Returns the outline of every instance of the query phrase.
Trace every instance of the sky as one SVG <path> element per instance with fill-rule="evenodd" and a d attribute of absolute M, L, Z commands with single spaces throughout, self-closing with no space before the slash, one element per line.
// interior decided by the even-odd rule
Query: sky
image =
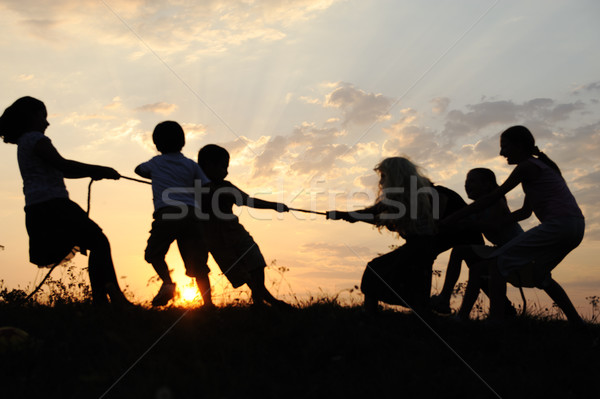
<path fill-rule="evenodd" d="M 45 101 L 51 125 L 46 132 L 63 157 L 113 167 L 123 175 L 134 177 L 133 168 L 157 154 L 150 136 L 155 124 L 165 120 L 177 120 L 187 133 L 184 154 L 194 160 L 200 147 L 212 142 L 228 148 L 232 158 L 228 179 L 253 196 L 313 210 L 354 209 L 374 203 L 378 179 L 372 168 L 386 156 L 406 156 L 422 167 L 431 181 L 454 189 L 465 198 L 464 177 L 472 167 L 490 167 L 502 182 L 512 170 L 499 153 L 499 134 L 510 125 L 523 124 L 531 129 L 539 147 L 558 163 L 586 218 L 586 239 L 553 272 L 584 315 L 592 310 L 586 297 L 600 295 L 600 276 L 596 262 L 600 255 L 600 78 L 599 27 L 600 3 L 593 1 L 387 1 L 302 0 L 294 1 L 231 1 L 0 0 L 0 107 L 4 109 L 20 96 L 29 95 Z M 286 214 L 244 208 L 238 210 L 241 222 L 255 239 L 269 264 L 267 287 L 279 295 L 344 295 L 357 284 L 368 261 L 403 242 L 392 234 L 364 224 L 328 221 L 322 216 L 293 212 Z M 151 189 L 148 185 L 122 180 L 93 183 L 90 216 L 101 226 L 111 242 L 117 273 L 137 302 L 150 300 L 158 288 L 152 267 L 142 259 L 152 219 Z M 0 150 L 0 278 L 6 288 L 30 288 L 46 273 L 28 262 L 28 240 L 24 222 L 22 183 L 16 160 L 16 145 L 2 144 Z M 88 179 L 66 181 L 71 198 L 86 209 Z M 180 288 L 190 283 L 174 245 L 167 259 Z M 524 200 L 521 188 L 508 194 L 509 205 L 516 209 Z M 542 306 L 548 301 L 541 291 L 529 289 L 526 294 Z M 210 261 L 212 283 L 224 285 L 219 269 Z M 444 270 L 448 253 L 437 258 L 434 269 Z M 84 268 L 87 259 L 78 254 L 74 263 Z M 521 223 L 525 229 L 537 224 L 533 219 Z M 441 288 L 441 280 L 434 278 L 434 287 Z M 289 269 L 280 275 L 276 267 Z"/>

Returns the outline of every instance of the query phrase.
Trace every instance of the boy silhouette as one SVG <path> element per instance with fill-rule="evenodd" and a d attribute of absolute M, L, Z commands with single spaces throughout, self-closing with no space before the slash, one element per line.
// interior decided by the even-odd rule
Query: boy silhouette
<path fill-rule="evenodd" d="M 152 302 L 152 306 L 164 306 L 174 297 L 176 285 L 171 279 L 165 256 L 172 242 L 176 241 L 186 269 L 186 275 L 195 279 L 203 299 L 204 307 L 212 307 L 210 283 L 208 275 L 210 271 L 207 265 L 207 254 L 195 210 L 196 204 L 193 188 L 198 180 L 202 184 L 208 184 L 207 178 L 196 162 L 182 155 L 181 150 L 185 144 L 185 136 L 182 127 L 175 121 L 165 121 L 158 124 L 153 131 L 153 141 L 157 149 L 161 154 L 137 166 L 134 173 L 152 180 L 154 210 L 152 226 L 145 253 L 145 260 L 151 264 L 163 282 L 162 286 Z"/>
<path fill-rule="evenodd" d="M 264 284 L 264 270 L 266 263 L 258 246 L 233 213 L 232 209 L 234 204 L 239 206 L 243 205 L 261 209 L 271 209 L 280 212 L 288 212 L 289 208 L 285 204 L 267 201 L 251 197 L 228 181 L 224 180 L 227 175 L 230 158 L 229 153 L 223 148 L 212 143 L 203 147 L 198 153 L 198 163 L 210 181 L 206 187 L 202 187 L 201 204 L 203 216 L 209 219 L 203 224 L 204 230 L 203 237 L 210 252 L 224 274 L 235 288 L 246 283 L 251 290 L 252 299 L 255 306 L 264 305 L 264 302 L 280 308 L 290 308 L 288 304 L 273 297 Z"/>

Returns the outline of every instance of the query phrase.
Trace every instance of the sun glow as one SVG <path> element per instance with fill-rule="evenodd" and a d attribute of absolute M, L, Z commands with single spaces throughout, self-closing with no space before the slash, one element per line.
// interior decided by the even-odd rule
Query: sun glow
<path fill-rule="evenodd" d="M 180 289 L 179 294 L 178 302 L 182 304 L 190 305 L 196 302 L 201 302 L 200 297 L 200 293 L 195 285 L 189 284 L 191 285 L 184 286 Z"/>

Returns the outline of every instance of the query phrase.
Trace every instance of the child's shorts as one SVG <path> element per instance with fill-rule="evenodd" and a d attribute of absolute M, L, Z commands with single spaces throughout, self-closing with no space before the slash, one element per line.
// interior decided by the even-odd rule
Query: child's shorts
<path fill-rule="evenodd" d="M 501 274 L 514 286 L 531 287 L 543 287 L 544 281 L 551 277 L 551 272 L 564 258 L 570 252 L 579 245 L 583 238 L 585 227 L 585 222 L 583 218 L 564 218 L 545 222 L 523 233 L 507 243 L 494 252 L 494 256 L 498 256 L 498 267 Z"/>
<path fill-rule="evenodd" d="M 250 280 L 250 273 L 254 270 L 266 267 L 266 262 L 258 246 L 252 237 L 238 221 L 208 221 L 202 224 L 204 228 L 204 236 L 206 239 L 208 249 L 221 270 L 228 279 L 234 288 L 236 288 L 246 283 Z"/>
<path fill-rule="evenodd" d="M 186 275 L 190 277 L 204 277 L 208 275 L 210 271 L 207 265 L 208 255 L 207 248 L 202 235 L 201 223 L 195 215 L 193 207 L 189 207 L 186 215 L 181 218 L 169 219 L 167 215 L 177 215 L 181 214 L 181 209 L 174 207 L 167 207 L 157 210 L 154 214 L 154 219 L 145 251 L 145 260 L 150 263 L 164 259 L 172 243 L 176 240 L 183 261 L 186 269 Z"/>
<path fill-rule="evenodd" d="M 62 261 L 77 247 L 81 250 L 88 249 L 97 240 L 103 236 L 102 229 L 90 219 L 80 206 L 67 198 L 58 198 L 25 207 L 26 219 L 26 227 L 29 237 L 29 249 L 30 261 L 40 267 L 47 267 Z"/>

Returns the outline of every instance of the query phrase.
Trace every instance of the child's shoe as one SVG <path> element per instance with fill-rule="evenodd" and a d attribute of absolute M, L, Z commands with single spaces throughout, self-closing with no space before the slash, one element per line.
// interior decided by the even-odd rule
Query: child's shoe
<path fill-rule="evenodd" d="M 439 295 L 435 295 L 430 298 L 430 301 L 431 309 L 436 312 L 442 314 L 450 314 L 453 312 L 452 311 L 449 305 L 448 301 L 447 301 Z"/>
<path fill-rule="evenodd" d="M 162 306 L 166 305 L 169 301 L 173 299 L 175 293 L 176 283 L 163 283 L 159 291 L 152 301 L 152 306 Z"/>

